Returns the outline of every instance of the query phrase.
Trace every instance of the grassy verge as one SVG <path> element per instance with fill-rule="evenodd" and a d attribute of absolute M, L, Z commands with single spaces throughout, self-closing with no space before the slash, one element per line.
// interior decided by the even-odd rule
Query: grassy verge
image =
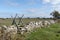
<path fill-rule="evenodd" d="M 52 25 L 48 28 L 44 28 L 40 29 L 39 28 L 37 29 L 33 32 L 30 32 L 32 33 L 27 35 L 25 40 L 60 40 L 60 24 L 57 23 Z"/>

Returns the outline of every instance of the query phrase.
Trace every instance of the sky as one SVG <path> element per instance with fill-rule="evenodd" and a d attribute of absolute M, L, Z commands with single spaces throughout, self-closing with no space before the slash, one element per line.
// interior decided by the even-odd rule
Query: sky
<path fill-rule="evenodd" d="M 22 16 L 24 13 L 24 17 L 46 17 L 44 18 L 49 17 L 51 17 L 50 13 L 54 11 L 55 10 L 60 11 L 60 0 L 0 0 L 0 19 L 2 17 L 3 18 L 8 17 L 15 16 L 15 14 L 19 14 L 17 15 Z"/>

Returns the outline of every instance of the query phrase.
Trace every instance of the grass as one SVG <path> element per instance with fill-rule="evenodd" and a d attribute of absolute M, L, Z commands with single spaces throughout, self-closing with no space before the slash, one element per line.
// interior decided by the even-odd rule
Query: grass
<path fill-rule="evenodd" d="M 48 28 L 44 28 L 40 29 L 41 28 L 36 29 L 35 31 L 30 33 L 30 34 L 27 35 L 25 40 L 60 40 L 60 24 L 57 23 L 52 25 Z"/>
<path fill-rule="evenodd" d="M 58 23 L 54 24 L 49 26 L 51 27 L 47 28 L 41 28 L 43 29 L 38 28 L 34 30 L 32 30 L 34 31 L 28 34 L 24 34 L 24 35 L 17 34 L 16 38 L 18 39 L 16 40 L 60 40 L 60 23 Z M 5 25 L 9 26 L 10 24 L 11 26 L 12 20 L 13 19 L 0 19 L 0 26 Z M 31 21 L 40 21 L 40 19 L 23 19 L 24 24 L 26 24 Z M 18 22 L 18 19 L 16 19 L 16 22 Z"/>
<path fill-rule="evenodd" d="M 13 19 L 9 18 L 8 19 L 4 18 L 0 18 L 0 26 L 5 25 L 10 26 L 12 23 Z M 23 18 L 22 20 L 24 24 L 26 24 L 32 21 L 40 21 L 41 19 L 32 18 L 28 19 L 29 18 Z M 19 21 L 17 18 L 16 20 L 17 24 Z"/>

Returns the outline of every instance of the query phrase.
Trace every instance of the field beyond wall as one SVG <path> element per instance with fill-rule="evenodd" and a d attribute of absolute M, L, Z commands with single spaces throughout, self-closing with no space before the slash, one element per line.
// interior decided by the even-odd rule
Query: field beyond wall
<path fill-rule="evenodd" d="M 34 31 L 27 34 L 26 32 L 24 35 L 17 34 L 16 38 L 18 39 L 16 40 L 60 40 L 60 23 L 57 23 L 50 25 L 50 27 L 46 28 L 40 28 L 42 29 L 38 28 L 34 30 L 32 30 Z M 9 18 L 0 18 L 0 26 L 4 25 L 11 26 L 13 19 Z M 27 18 L 23 18 L 22 20 L 24 24 L 26 24 L 32 21 L 39 21 L 44 19 L 42 19 L 30 18 L 31 19 Z M 18 21 L 20 20 L 16 19 L 16 23 L 20 22 Z M 49 20 L 51 19 L 47 19 L 45 20 Z M 14 37 L 14 39 L 15 39 L 15 38 Z"/>

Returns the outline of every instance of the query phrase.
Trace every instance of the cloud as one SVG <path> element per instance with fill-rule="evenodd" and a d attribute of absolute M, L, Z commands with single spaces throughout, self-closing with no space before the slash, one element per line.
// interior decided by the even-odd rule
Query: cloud
<path fill-rule="evenodd" d="M 59 4 L 60 4 L 60 0 L 52 0 L 51 3 L 52 4 L 56 5 Z"/>
<path fill-rule="evenodd" d="M 51 7 L 55 10 L 59 11 L 60 13 L 60 5 L 54 5 Z"/>
<path fill-rule="evenodd" d="M 43 3 L 49 3 L 53 5 L 55 5 L 60 4 L 60 0 L 43 0 Z"/>
<path fill-rule="evenodd" d="M 52 10 L 55 10 L 60 11 L 60 0 L 43 0 L 43 4 L 48 4 L 50 8 L 51 6 Z"/>
<path fill-rule="evenodd" d="M 17 0 L 4 0 L 4 4 L 10 6 L 14 6 L 17 7 L 22 5 L 17 2 L 13 2 Z"/>
<path fill-rule="evenodd" d="M 22 6 L 20 4 L 12 2 L 7 2 L 7 5 L 19 7 L 17 6 Z"/>
<path fill-rule="evenodd" d="M 35 5 L 36 4 L 36 1 L 35 0 L 23 0 L 23 1 L 20 0 L 6 0 L 6 4 L 11 6 L 24 6 L 24 5 Z M 22 2 L 22 3 L 19 3 L 19 2 Z M 18 2 L 19 1 L 19 2 Z M 24 3 L 23 3 L 24 2 Z"/>
<path fill-rule="evenodd" d="M 32 5 L 36 3 L 35 0 L 29 0 L 28 3 L 28 5 Z"/>
<path fill-rule="evenodd" d="M 26 11 L 31 13 L 35 13 L 36 11 L 36 9 L 27 9 Z"/>
<path fill-rule="evenodd" d="M 37 3 L 41 0 L 5 0 L 5 4 L 12 6 L 21 6 L 25 4 L 26 5 L 34 5 L 39 4 Z"/>
<path fill-rule="evenodd" d="M 51 1 L 49 0 L 43 0 L 44 5 L 45 3 L 49 3 Z"/>
<path fill-rule="evenodd" d="M 39 9 L 41 8 L 30 8 L 32 9 L 27 9 L 24 11 L 23 12 L 25 13 L 22 13 L 26 16 L 24 17 L 50 17 L 50 14 L 48 12 L 47 15 L 43 8 Z"/>

